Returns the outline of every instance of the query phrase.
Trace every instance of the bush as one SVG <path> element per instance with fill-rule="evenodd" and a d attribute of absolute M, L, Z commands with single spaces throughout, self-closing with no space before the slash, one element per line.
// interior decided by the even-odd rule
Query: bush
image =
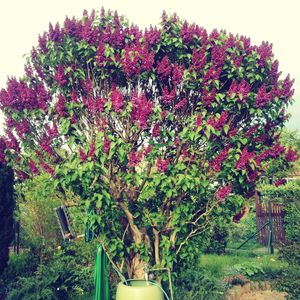
<path fill-rule="evenodd" d="M 286 235 L 287 239 L 291 242 L 294 242 L 300 244 L 300 226 L 299 222 L 300 216 L 300 202 L 298 203 L 294 202 L 296 203 L 292 203 L 286 206 L 285 211 L 285 215 L 284 219 L 285 225 Z"/>
<path fill-rule="evenodd" d="M 28 276 L 19 276 L 16 281 L 9 283 L 7 299 L 9 300 L 52 299 L 71 299 L 70 297 L 90 292 L 93 288 L 93 266 L 90 262 L 87 246 L 81 248 L 82 244 L 72 244 L 64 249 L 59 249 L 52 256 L 48 255 L 48 259 L 45 263 L 38 266 L 36 271 Z"/>
<path fill-rule="evenodd" d="M 0 278 L 0 300 L 8 291 L 7 287 L 10 283 L 15 281 L 17 277 L 22 276 L 31 276 L 36 270 L 38 263 L 38 261 L 36 257 L 30 252 L 24 252 L 16 256 L 15 254 L 14 254 L 10 256 L 7 267 Z"/>
<path fill-rule="evenodd" d="M 280 258 L 285 260 L 286 261 L 291 265 L 298 266 L 300 265 L 300 244 L 296 243 L 293 243 L 289 245 L 286 245 L 279 250 Z"/>
<path fill-rule="evenodd" d="M 225 291 L 225 284 L 220 280 L 213 276 L 208 270 L 204 269 L 200 269 L 196 270 L 192 268 L 182 271 L 181 273 L 175 282 L 175 300 L 212 300 L 223 299 Z"/>
<path fill-rule="evenodd" d="M 286 299 L 293 300 L 299 300 L 300 290 L 300 284 L 299 286 L 300 278 L 300 273 L 299 266 L 291 266 L 285 270 L 282 274 L 279 279 L 275 281 L 274 286 L 277 289 L 288 293 L 288 298 Z"/>

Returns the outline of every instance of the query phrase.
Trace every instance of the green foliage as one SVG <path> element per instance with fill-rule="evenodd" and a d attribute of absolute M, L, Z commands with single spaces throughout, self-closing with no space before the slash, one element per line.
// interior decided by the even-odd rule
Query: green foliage
<path fill-rule="evenodd" d="M 286 204 L 287 203 L 298 202 L 300 198 L 300 181 L 296 180 L 298 181 L 289 181 L 287 184 L 281 185 L 277 187 L 273 185 L 263 185 L 259 188 L 266 200 L 267 199 L 272 199 L 273 201 L 277 201 L 277 202 Z"/>
<path fill-rule="evenodd" d="M 162 267 L 171 267 L 180 260 L 188 259 L 195 251 L 195 243 L 190 240 L 209 231 L 214 219 L 219 218 L 225 221 L 241 209 L 245 196 L 250 196 L 265 162 L 275 157 L 284 156 L 285 150 L 274 154 L 276 139 L 286 120 L 284 109 L 291 101 L 293 83 L 289 78 L 278 80 L 277 64 L 274 60 L 270 45 L 252 46 L 245 37 L 214 31 L 210 35 L 206 30 L 187 23 L 175 16 L 164 15 L 159 28 L 140 31 L 124 18 L 104 12 L 85 14 L 81 19 L 66 19 L 63 28 L 49 26 L 49 32 L 40 37 L 38 47 L 34 48 L 26 66 L 26 76 L 19 80 L 13 78 L 8 81 L 8 88 L 0 92 L 0 105 L 10 123 L 8 141 L 1 149 L 0 157 L 13 163 L 21 179 L 47 171 L 52 178 L 47 180 L 52 187 L 45 187 L 45 199 L 54 192 L 53 187 L 72 191 L 89 210 L 86 222 L 101 241 L 112 259 L 133 277 L 141 276 L 146 263 Z M 36 237 L 38 228 L 47 242 L 55 238 L 47 223 L 44 227 L 35 220 L 27 220 L 28 230 Z M 50 214 L 40 210 L 38 194 L 31 195 L 30 189 L 27 194 L 33 196 L 37 215 L 46 219 Z M 262 153 L 264 162 L 260 164 L 256 159 Z M 21 148 L 24 155 L 17 155 Z"/>
<path fill-rule="evenodd" d="M 224 254 L 227 245 L 227 241 L 229 233 L 228 225 L 226 224 L 216 224 L 212 229 L 212 231 L 210 237 L 210 241 L 208 242 L 208 246 L 206 247 L 205 252 L 206 253 Z"/>
<path fill-rule="evenodd" d="M 14 179 L 13 170 L 9 167 L 1 163 L 0 164 L 0 225 L 0 276 L 7 265 L 7 262 L 9 258 L 9 247 L 14 238 L 14 226 L 13 228 L 14 220 L 14 215 L 15 202 L 13 194 L 14 192 L 13 187 L 14 183 Z"/>
<path fill-rule="evenodd" d="M 264 273 L 263 268 L 259 265 L 252 262 L 245 262 L 241 264 L 237 264 L 233 266 L 234 271 L 235 271 L 238 273 L 240 273 L 250 278 L 260 273 Z"/>
<path fill-rule="evenodd" d="M 300 170 L 300 160 L 298 160 L 293 164 L 290 167 L 286 168 L 286 163 L 281 159 L 277 159 L 270 162 L 268 163 L 265 174 L 267 177 L 271 176 L 277 178 L 283 178 L 288 177 L 292 174 Z M 283 146 L 295 149 L 300 153 L 300 137 L 299 132 L 298 130 L 292 131 L 290 131 L 286 129 L 284 129 L 281 134 L 280 137 L 280 141 Z"/>
<path fill-rule="evenodd" d="M 285 225 L 286 236 L 289 241 L 293 243 L 298 243 L 300 246 L 300 222 L 299 224 L 300 216 L 300 201 L 296 201 L 293 203 L 288 204 L 285 208 L 285 215 L 284 219 Z"/>
<path fill-rule="evenodd" d="M 26 251 L 18 255 L 14 254 L 10 255 L 9 259 L 8 264 L 2 275 L 0 278 L 0 298 L 5 296 L 8 290 L 8 286 L 13 282 L 20 276 L 32 276 L 36 270 L 38 263 L 38 259 L 32 252 Z"/>
<path fill-rule="evenodd" d="M 228 246 L 229 248 L 233 248 L 237 247 L 244 241 L 256 232 L 256 215 L 252 208 L 250 208 L 250 212 L 243 218 L 237 223 L 231 222 L 228 226 L 229 233 L 228 242 Z M 255 246 L 255 236 L 254 239 L 249 241 L 242 249 L 248 249 L 250 244 Z"/>
<path fill-rule="evenodd" d="M 224 299 L 225 290 L 225 286 L 223 282 L 219 279 L 213 276 L 208 269 L 196 269 L 191 267 L 188 269 L 182 270 L 182 272 L 176 280 L 175 285 L 175 300 L 213 300 Z"/>
<path fill-rule="evenodd" d="M 295 265 L 293 266 L 288 267 L 290 268 L 286 268 L 274 283 L 274 287 L 277 289 L 288 293 L 287 299 L 290 300 L 299 300 L 300 290 L 300 284 L 299 286 L 300 278 L 300 272 L 299 265 Z"/>
<path fill-rule="evenodd" d="M 28 276 L 20 275 L 15 282 L 9 283 L 7 299 L 9 300 L 51 299 L 72 299 L 72 296 L 88 293 L 93 289 L 93 267 L 90 263 L 89 258 L 89 251 L 85 251 L 87 247 L 82 247 L 83 243 L 79 245 L 73 245 L 59 250 L 54 253 L 52 258 L 47 260 L 44 264 L 39 264 L 36 271 L 32 275 Z"/>
<path fill-rule="evenodd" d="M 285 245 L 281 248 L 279 252 L 281 259 L 285 260 L 289 265 L 294 266 L 299 266 L 300 264 L 300 244 L 298 243 L 291 243 L 287 245 Z"/>
<path fill-rule="evenodd" d="M 18 218 L 21 224 L 21 242 L 23 247 L 40 248 L 41 246 L 46 247 L 57 247 L 62 241 L 62 239 L 55 213 L 54 208 L 63 204 L 68 203 L 75 205 L 79 204 L 78 199 L 71 193 L 67 191 L 58 191 L 52 178 L 46 173 L 43 174 L 16 185 L 16 194 L 19 207 L 18 214 Z M 71 208 L 72 225 L 81 233 L 83 232 L 83 228 L 82 224 L 84 220 L 84 216 L 78 214 L 77 210 Z"/>

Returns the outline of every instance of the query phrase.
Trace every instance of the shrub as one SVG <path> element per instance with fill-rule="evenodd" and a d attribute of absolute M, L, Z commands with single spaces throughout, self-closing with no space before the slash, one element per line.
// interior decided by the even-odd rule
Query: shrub
<path fill-rule="evenodd" d="M 10 78 L 5 89 L 0 92 L 0 107 L 6 115 L 7 134 L 0 142 L 0 160 L 12 162 L 20 180 L 45 172 L 50 175 L 58 188 L 72 190 L 89 209 L 87 221 L 94 233 L 100 236 L 103 246 L 119 267 L 123 266 L 131 278 L 143 277 L 146 264 L 169 268 L 178 261 L 188 258 L 195 250 L 190 240 L 206 231 L 215 217 L 230 218 L 241 209 L 244 203 L 231 194 L 251 197 L 257 179 L 268 161 L 281 158 L 287 165 L 298 158 L 296 152 L 281 146 L 276 139 L 286 120 L 285 107 L 291 102 L 293 81 L 288 77 L 279 80 L 278 62 L 274 60 L 270 43 L 264 43 L 259 46 L 252 46 L 248 38 L 215 30 L 210 33 L 198 26 L 179 19 L 176 15 L 168 16 L 164 13 L 160 27 L 140 31 L 137 26 L 130 26 L 126 19 L 115 14 L 102 12 L 89 14 L 85 11 L 81 20 L 66 18 L 63 27 L 50 25 L 49 31 L 39 38 L 39 45 L 33 49 L 25 69 L 25 75 L 22 79 Z M 25 155 L 19 156 L 20 148 Z"/>
<path fill-rule="evenodd" d="M 32 276 L 36 270 L 38 263 L 38 259 L 34 256 L 32 252 L 25 251 L 17 255 L 15 254 L 10 255 L 9 261 L 7 266 L 3 273 L 0 277 L 0 298 L 5 296 L 8 291 L 8 287 L 10 283 L 15 282 L 19 276 Z"/>
<path fill-rule="evenodd" d="M 299 286 L 300 278 L 300 272 L 299 265 L 291 265 L 291 266 L 287 268 L 283 271 L 281 275 L 273 284 L 275 288 L 281 291 L 287 292 L 289 294 L 288 295 L 287 299 L 292 300 L 299 300 L 300 290 L 300 284 Z"/>
<path fill-rule="evenodd" d="M 219 279 L 215 278 L 208 270 L 204 269 L 199 269 L 192 268 L 183 270 L 175 282 L 176 289 L 175 290 L 175 300 L 212 300 L 223 299 L 225 291 L 225 286 L 223 282 Z"/>
<path fill-rule="evenodd" d="M 20 275 L 15 282 L 11 282 L 8 287 L 8 292 L 7 299 L 10 300 L 51 299 L 72 299 L 73 296 L 88 293 L 93 289 L 93 266 L 90 261 L 87 249 L 81 248 L 77 245 L 72 245 L 69 247 L 63 248 L 55 252 L 52 258 L 48 255 L 48 259 L 45 263 L 38 265 L 37 269 L 34 273 L 27 276 Z"/>

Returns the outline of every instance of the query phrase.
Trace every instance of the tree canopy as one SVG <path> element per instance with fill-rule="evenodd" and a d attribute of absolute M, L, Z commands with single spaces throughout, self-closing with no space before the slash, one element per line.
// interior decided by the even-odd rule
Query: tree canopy
<path fill-rule="evenodd" d="M 164 13 L 159 27 L 150 27 L 142 31 L 136 25 L 132 25 L 123 17 L 103 10 L 99 13 L 83 13 L 82 19 L 66 18 L 63 26 L 50 24 L 49 31 L 40 36 L 38 46 L 33 48 L 25 66 L 25 75 L 22 79 L 9 78 L 5 89 L 0 92 L 0 106 L 6 116 L 6 134 L 0 142 L 0 161 L 13 161 L 17 175 L 23 179 L 42 172 L 49 172 L 57 186 L 71 188 L 87 206 L 89 213 L 86 221 L 121 270 L 125 265 L 130 277 L 140 277 L 145 263 L 169 267 L 178 257 L 186 258 L 191 238 L 203 232 L 217 211 L 230 218 L 243 205 L 241 198 L 232 194 L 250 197 L 253 193 L 256 180 L 263 171 L 265 162 L 282 157 L 287 163 L 297 160 L 297 151 L 283 147 L 278 140 L 287 117 L 285 109 L 291 101 L 293 81 L 288 76 L 281 80 L 278 61 L 273 57 L 271 44 L 264 42 L 259 46 L 252 45 L 249 38 L 216 30 L 209 33 L 206 29 L 179 19 L 176 15 L 168 16 Z"/>

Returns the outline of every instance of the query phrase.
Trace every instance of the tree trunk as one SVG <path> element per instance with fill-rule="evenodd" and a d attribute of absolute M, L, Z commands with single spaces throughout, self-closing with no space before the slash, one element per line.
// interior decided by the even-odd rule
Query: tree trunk
<path fill-rule="evenodd" d="M 140 254 L 136 254 L 131 261 L 131 265 L 129 267 L 129 277 L 133 279 L 145 279 L 145 273 L 146 275 L 145 269 L 147 265 L 147 263 L 143 261 L 140 257 Z"/>

